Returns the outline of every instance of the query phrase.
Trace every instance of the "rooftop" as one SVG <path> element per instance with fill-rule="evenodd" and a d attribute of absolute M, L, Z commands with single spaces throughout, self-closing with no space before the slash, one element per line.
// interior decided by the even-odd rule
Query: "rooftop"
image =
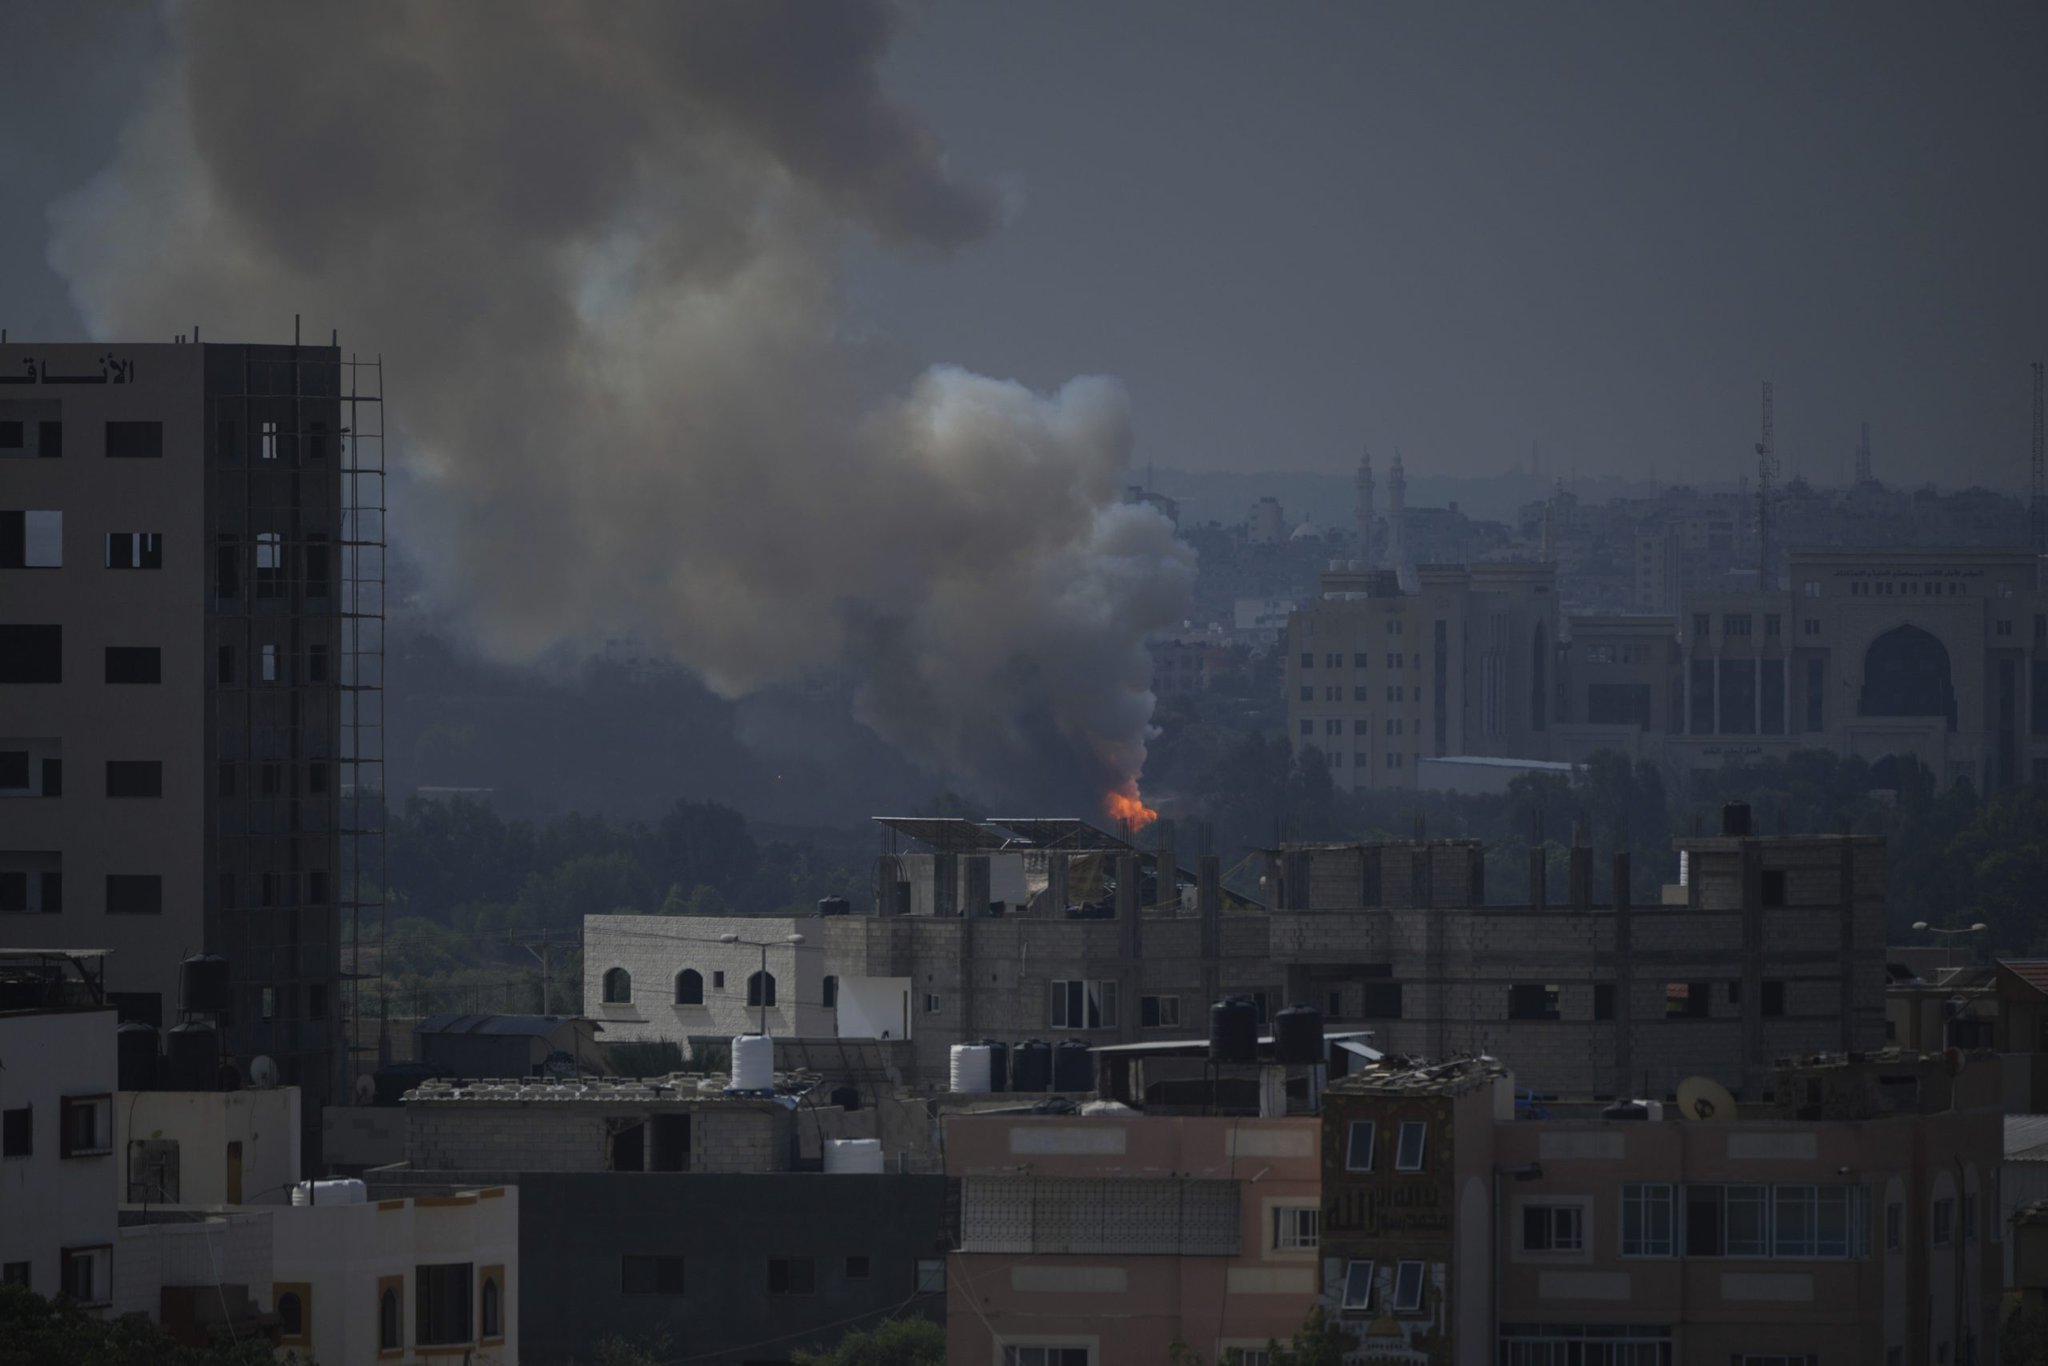
<path fill-rule="evenodd" d="M 823 1077 L 814 1072 L 776 1072 L 772 1091 L 734 1091 L 728 1074 L 672 1073 L 659 1078 L 588 1077 L 577 1079 L 532 1078 L 426 1079 L 404 1094 L 407 1104 L 492 1104 L 581 1103 L 636 1105 L 740 1101 L 769 1101 L 793 1107 L 798 1099 L 819 1085 Z"/>

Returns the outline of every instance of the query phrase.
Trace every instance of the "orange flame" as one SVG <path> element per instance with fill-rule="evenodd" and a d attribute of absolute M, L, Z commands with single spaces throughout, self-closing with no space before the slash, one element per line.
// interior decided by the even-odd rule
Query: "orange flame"
<path fill-rule="evenodd" d="M 1114 791 L 1106 795 L 1105 806 L 1107 813 L 1114 822 L 1127 824 L 1133 831 L 1157 821 L 1158 812 L 1144 804 L 1135 792 L 1128 794 Z"/>

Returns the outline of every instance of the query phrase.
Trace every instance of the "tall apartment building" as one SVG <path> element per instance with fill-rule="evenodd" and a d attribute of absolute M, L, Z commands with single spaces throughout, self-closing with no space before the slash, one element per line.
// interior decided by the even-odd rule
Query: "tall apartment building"
<path fill-rule="evenodd" d="M 1468 566 L 1423 565 L 1416 573 L 1416 592 L 1403 592 L 1396 571 L 1367 569 L 1361 561 L 1335 561 L 1321 577 L 1320 595 L 1289 616 L 1285 659 L 1290 734 L 1296 751 L 1319 749 L 1339 790 L 1415 787 L 1420 758 L 1464 754 L 1547 759 L 1555 677 L 1552 665 L 1559 627 L 1554 565 L 1527 563 L 1481 563 Z"/>
<path fill-rule="evenodd" d="M 356 808 L 380 788 L 381 430 L 372 367 L 345 362 L 339 347 L 176 344 L 0 344 L 0 794 L 9 799 L 0 833 L 0 938 L 21 946 L 88 944 L 108 948 L 107 989 L 122 1016 L 169 1027 L 179 1017 L 179 961 L 204 950 L 229 960 L 233 1001 L 220 1016 L 227 1062 L 272 1056 L 284 1082 L 305 1088 L 309 1127 L 344 1076 L 338 960 L 342 918 L 373 895 L 355 884 L 360 833 L 376 826 Z"/>

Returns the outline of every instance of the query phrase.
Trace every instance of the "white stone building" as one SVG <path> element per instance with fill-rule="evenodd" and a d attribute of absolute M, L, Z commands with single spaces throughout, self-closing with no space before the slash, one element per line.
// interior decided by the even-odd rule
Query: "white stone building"
<path fill-rule="evenodd" d="M 692 1038 L 726 1038 L 761 1030 L 764 1017 L 768 1034 L 785 1037 L 833 1037 L 836 983 L 827 978 L 819 919 L 814 918 L 596 915 L 584 919 L 584 1013 L 601 1023 L 606 1042 L 685 1041 Z"/>

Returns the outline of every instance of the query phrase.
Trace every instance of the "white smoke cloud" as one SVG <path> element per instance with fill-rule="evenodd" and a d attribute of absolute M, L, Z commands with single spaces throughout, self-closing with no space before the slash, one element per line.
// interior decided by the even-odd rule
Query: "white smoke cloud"
<path fill-rule="evenodd" d="M 295 311 L 383 351 L 395 422 L 430 504 L 414 522 L 443 597 L 488 648 L 512 658 L 628 632 L 658 641 L 726 693 L 739 694 L 842 659 L 860 668 L 862 717 L 915 759 L 978 790 L 1019 800 L 1085 802 L 1138 773 L 1152 704 L 1144 634 L 1176 619 L 1192 578 L 1191 555 L 1158 515 L 1117 501 L 1133 445 L 1126 400 L 1113 381 L 1078 379 L 1050 396 L 941 366 L 895 397 L 864 394 L 842 319 L 838 272 L 850 228 L 909 251 L 949 251 L 993 229 L 991 198 L 949 176 L 932 141 L 877 85 L 893 12 L 881 2 L 551 5 L 445 0 L 364 14 L 352 8 L 212 3 L 170 9 L 171 49 L 108 169 L 52 210 L 52 260 L 97 336 L 165 337 L 201 322 L 208 338 L 270 339 Z"/>

